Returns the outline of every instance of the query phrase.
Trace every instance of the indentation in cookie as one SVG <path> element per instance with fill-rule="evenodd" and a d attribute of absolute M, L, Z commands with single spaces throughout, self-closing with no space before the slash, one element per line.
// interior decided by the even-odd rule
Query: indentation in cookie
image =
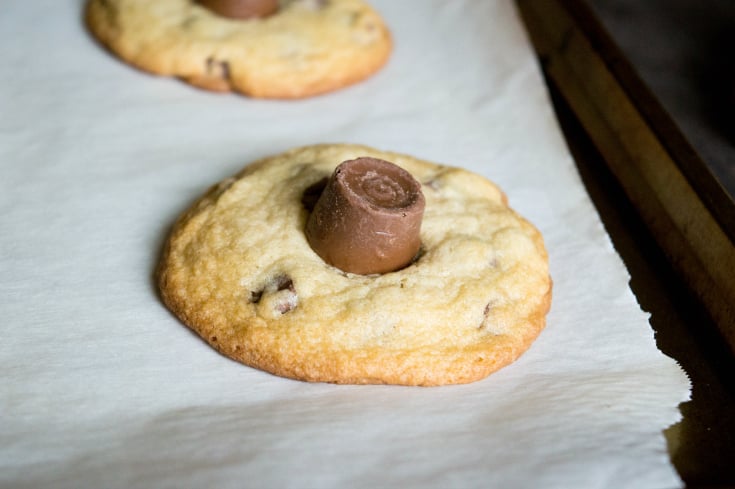
<path fill-rule="evenodd" d="M 323 192 L 325 188 L 328 181 L 328 177 L 325 177 L 311 185 L 307 187 L 304 191 L 302 195 L 301 202 L 304 208 L 309 212 L 313 210 L 319 198 Z"/>
<path fill-rule="evenodd" d="M 422 243 L 417 252 L 407 267 L 416 264 L 425 254 L 426 256 L 426 248 L 423 243 Z"/>

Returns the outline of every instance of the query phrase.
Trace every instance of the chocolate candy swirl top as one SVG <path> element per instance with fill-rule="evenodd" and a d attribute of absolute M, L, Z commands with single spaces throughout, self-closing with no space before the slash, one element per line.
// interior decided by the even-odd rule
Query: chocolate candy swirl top
<path fill-rule="evenodd" d="M 395 271 L 411 263 L 420 249 L 420 229 L 425 203 L 420 184 L 405 170 L 387 161 L 375 158 L 363 157 L 343 162 L 337 167 L 315 205 L 306 225 L 306 236 L 313 250 L 328 263 L 344 271 L 359 274 L 371 274 Z"/>
<path fill-rule="evenodd" d="M 278 0 L 197 0 L 199 4 L 224 17 L 236 19 L 245 19 L 261 17 L 265 17 L 274 13 L 278 10 L 279 6 Z"/>

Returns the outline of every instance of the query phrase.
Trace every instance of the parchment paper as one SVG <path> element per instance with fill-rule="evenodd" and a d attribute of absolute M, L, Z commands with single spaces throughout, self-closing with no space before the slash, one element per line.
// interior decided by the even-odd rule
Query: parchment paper
<path fill-rule="evenodd" d="M 174 80 L 144 75 L 113 58 L 90 39 L 81 22 L 82 0 L 5 0 L 0 18 L 0 332 L 0 484 L 4 487 L 587 487 L 674 487 L 681 483 L 669 462 L 662 430 L 679 419 L 678 403 L 688 398 L 689 382 L 674 361 L 658 352 L 648 320 L 628 288 L 628 276 L 582 186 L 559 132 L 535 58 L 510 0 L 373 0 L 392 28 L 397 49 L 385 69 L 366 82 L 340 92 L 303 101 L 263 101 L 199 91 Z M 484 380 L 470 385 L 431 388 L 310 384 L 273 377 L 223 358 L 182 326 L 160 303 L 151 277 L 163 242 L 174 218 L 207 188 L 257 158 L 300 145 L 326 142 L 360 143 L 470 169 L 487 176 L 505 188 L 512 206 L 541 228 L 547 242 L 555 288 L 547 329 L 519 361 Z"/>

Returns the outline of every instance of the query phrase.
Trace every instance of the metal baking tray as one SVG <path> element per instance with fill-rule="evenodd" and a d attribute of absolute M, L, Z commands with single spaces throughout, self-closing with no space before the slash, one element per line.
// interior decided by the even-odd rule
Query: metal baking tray
<path fill-rule="evenodd" d="M 647 85 L 592 7 L 583 0 L 516 0 L 547 80 L 561 125 L 585 185 L 616 247 L 631 273 L 631 286 L 643 308 L 649 312 L 659 348 L 679 362 L 693 381 L 692 400 L 680 406 L 684 420 L 666 431 L 671 459 L 688 487 L 726 487 L 735 485 L 735 366 L 735 202 L 686 133 L 663 106 L 656 92 Z M 643 36 L 639 42 L 652 42 Z"/>

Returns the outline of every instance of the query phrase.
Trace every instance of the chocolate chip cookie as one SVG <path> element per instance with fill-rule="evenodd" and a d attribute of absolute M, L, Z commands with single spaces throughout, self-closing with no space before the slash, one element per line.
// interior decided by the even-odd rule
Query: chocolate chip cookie
<path fill-rule="evenodd" d="M 486 178 L 463 169 L 422 161 L 412 157 L 354 145 L 321 145 L 298 148 L 248 165 L 239 174 L 214 186 L 177 221 L 166 245 L 157 274 L 163 301 L 179 318 L 221 353 L 245 364 L 288 378 L 338 383 L 380 383 L 428 386 L 476 381 L 518 359 L 543 329 L 552 294 L 547 255 L 540 231 L 508 207 L 504 193 Z M 420 185 L 424 203 L 419 252 L 409 264 L 385 273 L 361 274 L 347 272 L 327 262 L 311 247 L 305 231 L 318 193 L 340 162 L 367 157 L 387 161 L 407 171 Z"/>
<path fill-rule="evenodd" d="M 214 91 L 235 91 L 257 98 L 301 98 L 332 91 L 367 78 L 381 68 L 387 60 L 392 48 L 391 35 L 380 15 L 362 0 L 281 0 L 275 12 L 249 18 L 233 18 L 198 2 L 189 0 L 89 0 L 86 10 L 86 22 L 94 36 L 124 61 L 144 71 L 159 75 L 178 77 L 195 86 Z"/>

